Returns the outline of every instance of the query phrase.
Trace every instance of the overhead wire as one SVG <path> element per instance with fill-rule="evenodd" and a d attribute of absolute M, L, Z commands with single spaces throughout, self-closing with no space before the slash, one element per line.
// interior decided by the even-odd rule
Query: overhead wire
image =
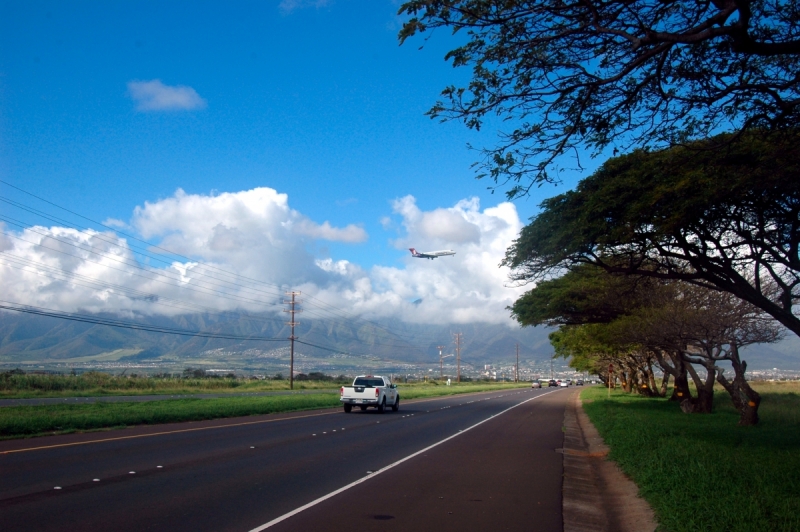
<path fill-rule="evenodd" d="M 0 263 L 4 262 L 11 267 L 60 281 L 67 281 L 88 288 L 104 288 L 118 291 L 134 300 L 146 301 L 150 304 L 155 304 L 187 311 L 201 311 L 211 315 L 222 315 L 234 312 L 251 321 L 282 321 L 284 320 L 250 316 L 241 310 L 221 311 L 217 308 L 204 306 L 199 304 L 139 290 L 121 285 L 103 281 L 58 268 L 33 260 L 10 255 L 5 252 L 0 251 Z M 29 267 L 35 268 L 34 272 L 25 268 Z M 165 303 L 166 300 L 178 304 Z"/>
<path fill-rule="evenodd" d="M 68 209 L 0 179 L 0 182 L 38 200 L 132 240 L 146 245 L 148 250 L 156 249 L 165 253 L 154 253 L 150 251 L 140 251 L 142 247 L 126 243 L 128 247 L 143 255 L 163 263 L 168 264 L 167 260 L 160 258 L 164 256 L 177 257 L 192 262 L 196 262 L 198 266 L 208 270 L 267 287 L 284 289 L 278 285 L 232 273 L 224 269 L 202 262 L 196 261 L 166 248 L 152 244 L 146 241 Z M 306 295 L 305 298 L 315 300 L 309 304 L 315 306 L 321 312 L 329 316 L 317 314 L 320 318 L 345 323 L 356 321 L 364 322 L 400 340 L 405 345 L 401 347 L 414 349 L 424 353 L 423 349 L 406 341 L 403 336 L 382 325 L 358 316 L 354 316 L 339 308 L 311 295 Z M 7 198 L 0 197 L 0 201 L 63 225 L 71 226 L 72 228 L 85 234 L 89 234 L 68 221 Z M 278 294 L 225 279 L 221 279 L 193 269 L 192 274 L 209 277 L 243 289 L 261 292 L 273 296 Z M 33 231 L 39 234 L 94 254 L 104 256 L 95 250 L 82 248 L 71 242 L 58 239 L 52 236 Z M 117 246 L 120 242 L 106 238 L 102 233 L 93 233 L 92 237 Z M 163 275 L 127 262 L 122 263 L 156 275 Z M 53 248 L 46 248 L 61 253 L 86 260 L 88 260 Z M 235 299 L 256 302 L 255 300 L 237 295 Z M 156 279 L 140 276 L 152 281 L 172 284 Z M 392 347 L 399 348 L 402 346 L 391 344 L 379 344 Z M 26 227 L 17 221 L 11 223 L 19 227 Z M 181 288 L 197 291 L 182 285 L 177 285 Z M 14 235 L 8 235 L 19 240 L 26 241 Z M 167 279 L 178 280 L 173 277 L 164 275 Z M 109 257 L 118 262 L 122 262 L 115 257 Z M 106 267 L 117 269 L 105 264 L 100 264 Z M 207 284 L 215 285 L 204 280 Z M 336 315 L 339 319 L 331 317 Z"/>
<path fill-rule="evenodd" d="M 148 249 L 158 249 L 170 256 L 174 256 L 190 262 L 195 262 L 191 258 L 141 239 L 135 236 L 87 217 L 23 189 L 1 179 L 0 182 L 20 192 L 87 221 L 121 235 L 127 238 L 146 245 Z M 206 268 L 249 281 L 283 290 L 285 288 L 275 284 L 243 276 L 209 264 L 200 262 Z M 18 206 L 38 215 L 49 216 L 41 211 L 6 198 L 6 202 Z M 339 313 L 347 312 L 341 309 L 310 295 L 305 296 L 320 302 L 319 306 L 334 310 Z M 383 326 L 360 317 L 348 316 L 349 319 L 356 319 L 370 323 L 375 326 L 391 332 Z M 73 223 L 53 216 L 52 220 L 77 228 Z"/>
<path fill-rule="evenodd" d="M 0 309 L 68 320 L 142 331 L 186 336 L 247 341 L 268 341 L 273 342 L 278 341 L 285 342 L 287 338 L 279 337 L 267 337 L 248 335 L 239 335 L 220 333 L 214 333 L 206 331 L 190 331 L 170 327 L 156 326 L 122 320 L 66 312 L 29 305 L 24 305 L 14 302 L 0 300 Z"/>

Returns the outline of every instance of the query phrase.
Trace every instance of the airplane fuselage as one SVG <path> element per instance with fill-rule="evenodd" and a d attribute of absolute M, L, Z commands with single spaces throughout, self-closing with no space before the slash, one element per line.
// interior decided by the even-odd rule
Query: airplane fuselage
<path fill-rule="evenodd" d="M 415 248 L 410 248 L 409 250 L 414 258 L 423 258 L 432 259 L 444 256 L 449 256 L 457 254 L 452 250 L 444 250 L 424 252 L 417 252 Z"/>

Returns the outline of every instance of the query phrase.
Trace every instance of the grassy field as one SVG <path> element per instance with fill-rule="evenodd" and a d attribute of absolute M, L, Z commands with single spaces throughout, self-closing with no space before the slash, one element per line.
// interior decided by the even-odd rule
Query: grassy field
<path fill-rule="evenodd" d="M 88 397 L 108 395 L 149 395 L 153 394 L 176 395 L 203 393 L 234 393 L 266 391 L 289 390 L 289 380 L 253 380 L 222 378 L 177 378 L 113 376 L 105 373 L 92 372 L 74 376 L 68 375 L 49 375 L 27 374 L 22 375 L 0 374 L 0 398 L 6 399 L 46 397 Z M 338 388 L 341 384 L 328 381 L 295 381 L 293 389 L 300 390 L 330 389 Z"/>
<path fill-rule="evenodd" d="M 223 378 L 169 378 L 141 376 L 137 377 L 115 376 L 99 372 L 90 372 L 74 376 L 66 375 L 13 374 L 0 373 L 0 399 L 42 398 L 47 397 L 84 397 L 134 395 L 178 395 L 212 393 L 242 393 L 289 390 L 289 380 L 254 380 Z M 295 380 L 293 390 L 329 390 L 338 389 L 344 382 L 334 381 Z M 446 386 L 429 383 L 398 384 L 404 388 L 440 390 L 437 394 L 442 394 Z M 489 383 L 471 382 L 450 386 L 454 391 L 460 386 L 493 386 Z"/>
<path fill-rule="evenodd" d="M 0 408 L 0 439 L 19 438 L 72 432 L 118 428 L 135 425 L 167 423 L 286 412 L 340 406 L 338 392 L 302 395 L 254 397 L 231 397 L 207 399 L 184 399 L 138 402 L 97 403 L 74 405 L 49 405 Z M 451 386 L 419 385 L 398 385 L 402 400 L 494 390 L 503 390 L 528 385 L 463 383 Z"/>
<path fill-rule="evenodd" d="M 585 410 L 612 451 L 610 456 L 639 486 L 641 495 L 654 507 L 662 531 L 800 531 L 800 385 L 796 383 L 753 384 L 763 399 L 760 407 L 761 423 L 755 427 L 737 427 L 738 416 L 725 393 L 715 393 L 715 412 L 710 415 L 685 415 L 677 406 L 662 399 L 650 399 L 617 391 L 607 398 L 607 390 L 598 387 L 585 389 L 582 394 Z"/>

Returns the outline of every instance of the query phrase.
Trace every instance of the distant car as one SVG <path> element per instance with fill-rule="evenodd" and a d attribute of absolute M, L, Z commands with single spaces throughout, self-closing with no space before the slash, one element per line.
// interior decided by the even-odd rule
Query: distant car
<path fill-rule="evenodd" d="M 582 386 L 584 385 L 584 381 L 580 379 L 577 379 L 575 383 L 576 386 Z"/>
<path fill-rule="evenodd" d="M 560 382 L 560 387 L 567 387 L 569 386 L 569 382 L 565 380 Z"/>
<path fill-rule="evenodd" d="M 539 380 L 533 380 L 531 386 L 531 388 L 541 388 L 542 386 Z"/>
<path fill-rule="evenodd" d="M 558 384 L 554 379 L 550 379 L 548 382 L 548 387 L 557 387 L 558 385 Z"/>

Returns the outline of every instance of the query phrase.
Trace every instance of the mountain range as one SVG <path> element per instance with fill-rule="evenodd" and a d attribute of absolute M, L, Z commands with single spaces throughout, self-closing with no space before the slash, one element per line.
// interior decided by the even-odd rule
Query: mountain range
<path fill-rule="evenodd" d="M 172 368 L 187 366 L 223 366 L 236 369 L 248 368 L 252 371 L 284 371 L 288 367 L 290 327 L 277 315 L 260 315 L 237 313 L 126 317 L 126 321 L 153 327 L 186 331 L 187 335 L 168 334 L 10 312 L 0 312 L 0 364 L 6 366 L 18 364 L 99 368 L 131 365 Z M 518 344 L 521 362 L 527 367 L 543 367 L 548 365 L 553 352 L 548 340 L 549 328 L 512 328 L 505 325 L 476 323 L 457 325 L 412 324 L 398 321 L 351 319 L 304 319 L 296 328 L 296 366 L 305 371 L 342 371 L 347 368 L 424 366 L 435 367 L 439 364 L 439 345 L 445 355 L 456 353 L 455 333 L 461 333 L 461 363 L 480 369 L 486 364 L 499 365 L 514 363 Z M 752 370 L 776 368 L 800 371 L 800 339 L 789 334 L 786 339 L 776 344 L 750 346 L 742 352 Z M 207 338 L 188 335 L 193 331 L 238 337 L 234 339 Z M 444 363 L 450 367 L 455 363 L 455 357 L 446 357 Z M 95 315 L 99 318 L 121 319 L 115 315 Z"/>

